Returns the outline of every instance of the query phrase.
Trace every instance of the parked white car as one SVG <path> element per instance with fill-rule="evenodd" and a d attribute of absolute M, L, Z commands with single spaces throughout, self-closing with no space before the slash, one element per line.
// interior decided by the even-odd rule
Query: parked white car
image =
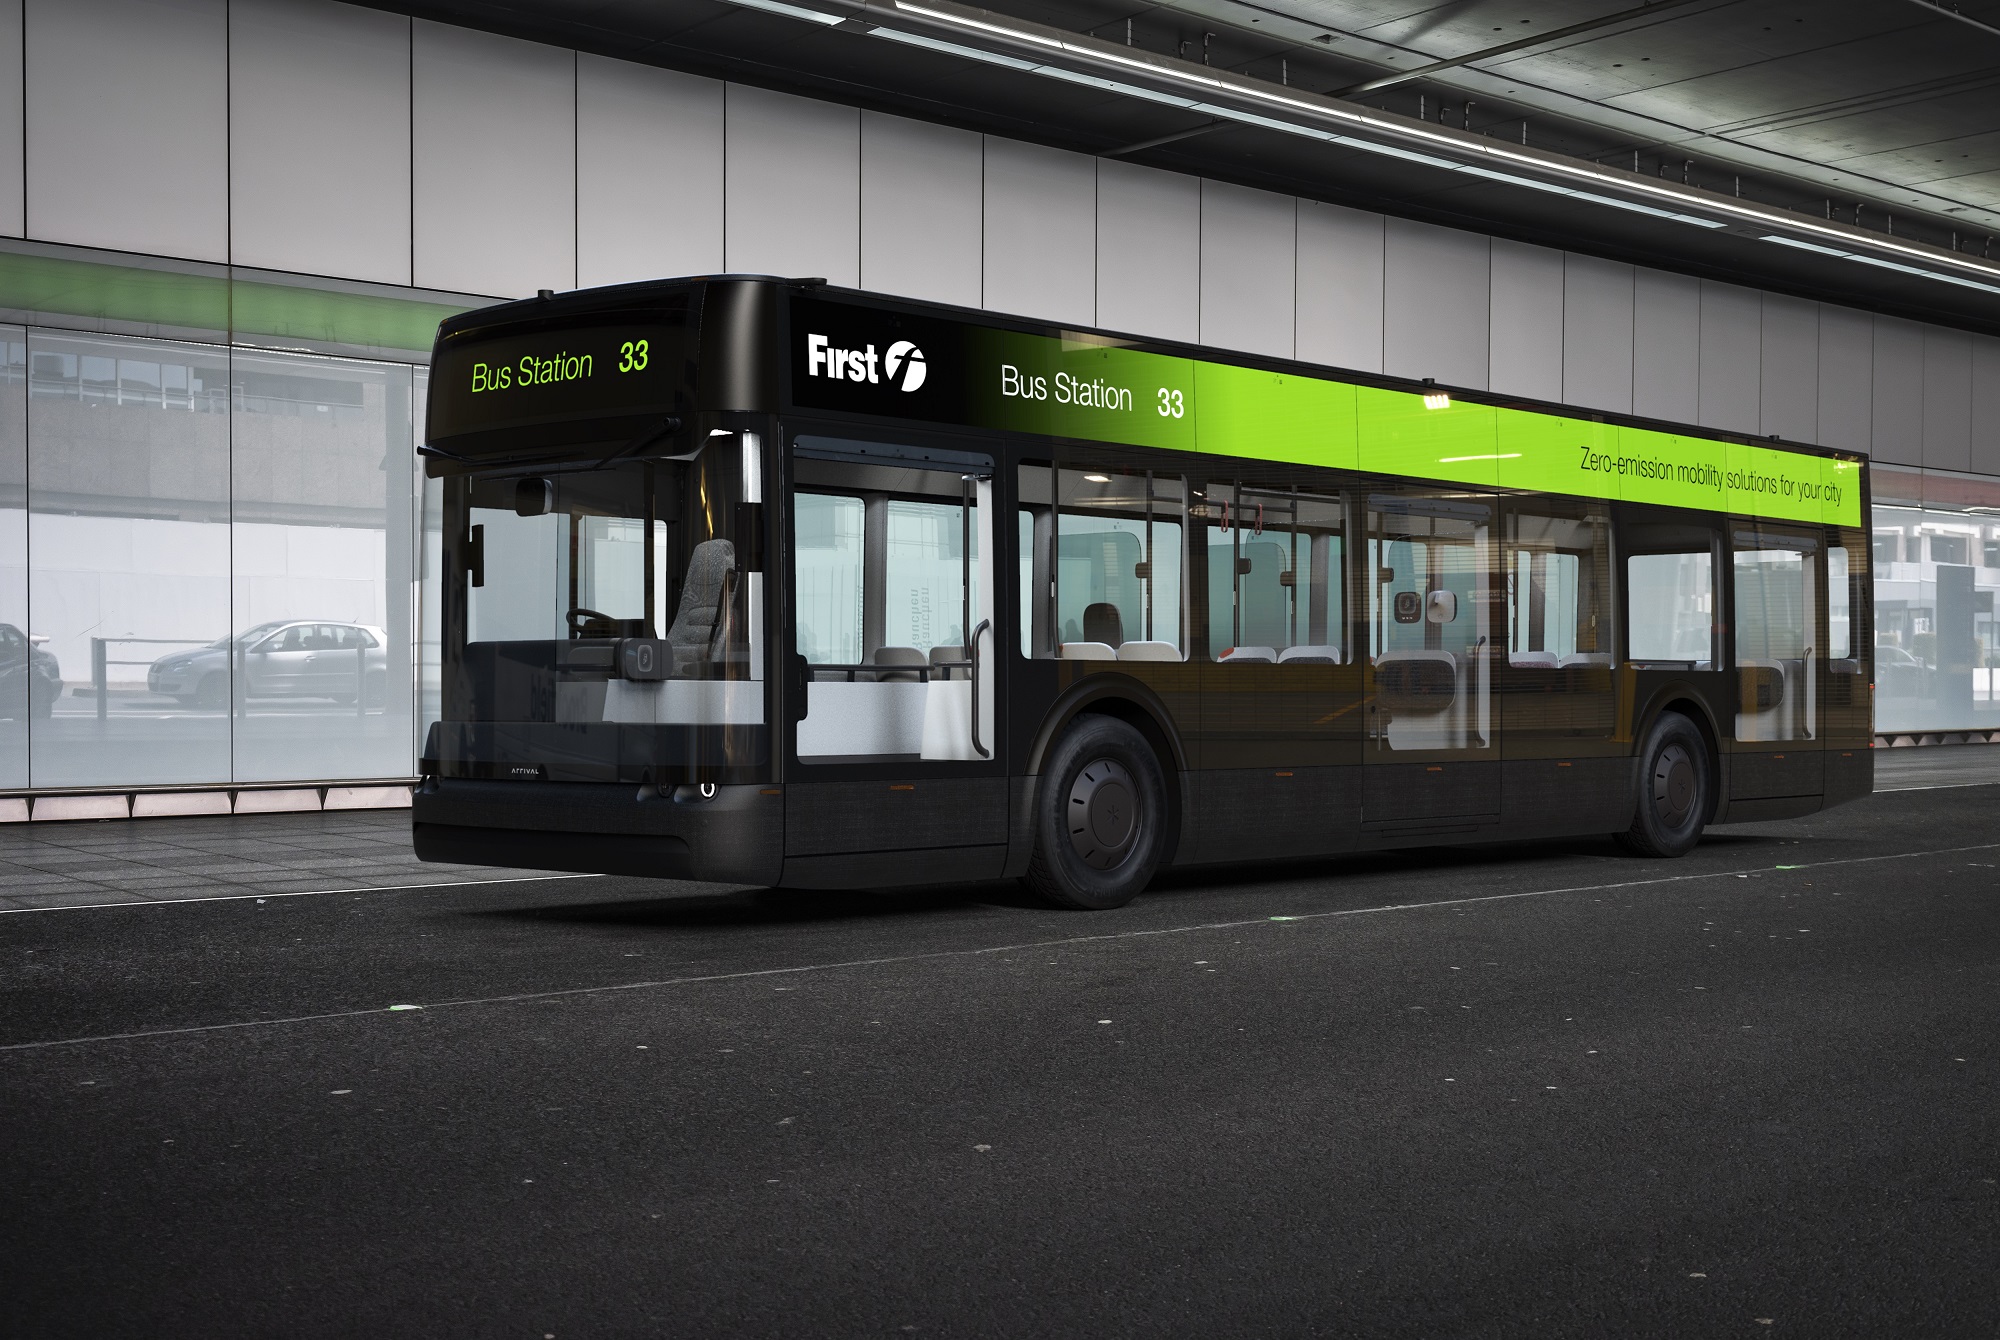
<path fill-rule="evenodd" d="M 228 705 L 232 647 L 243 680 L 242 698 L 322 698 L 349 705 L 363 692 L 371 705 L 383 702 L 387 683 L 386 633 L 379 627 L 342 622 L 302 620 L 269 622 L 200 648 L 170 653 L 157 659 L 148 670 L 148 690 L 189 704 L 219 709 Z"/>

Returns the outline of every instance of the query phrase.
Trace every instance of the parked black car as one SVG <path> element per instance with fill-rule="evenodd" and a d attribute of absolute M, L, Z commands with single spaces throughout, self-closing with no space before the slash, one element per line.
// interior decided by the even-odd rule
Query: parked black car
<path fill-rule="evenodd" d="M 28 713 L 44 720 L 51 715 L 54 701 L 61 695 L 63 683 L 57 658 L 12 624 L 0 623 L 0 717 L 19 718 Z"/>
<path fill-rule="evenodd" d="M 262 624 L 201 648 L 172 652 L 157 659 L 148 670 L 148 690 L 175 698 L 184 704 L 216 708 L 228 706 L 231 647 L 237 649 L 237 666 L 244 677 L 243 698 L 326 698 L 351 705 L 363 683 L 370 704 L 383 702 L 386 686 L 387 654 L 385 630 L 372 626 L 317 620 L 283 620 Z"/>

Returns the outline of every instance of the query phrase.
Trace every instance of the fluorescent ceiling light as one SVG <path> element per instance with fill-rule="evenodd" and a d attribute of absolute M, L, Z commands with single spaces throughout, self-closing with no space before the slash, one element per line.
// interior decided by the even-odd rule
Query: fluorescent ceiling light
<path fill-rule="evenodd" d="M 1430 128 L 1316 95 L 1305 96 L 1160 56 L 1132 54 L 1095 39 L 1071 37 L 995 21 L 984 13 L 909 0 L 889 0 L 896 11 L 971 34 L 1175 85 L 1196 94 L 1192 97 L 883 26 L 870 29 L 875 37 L 1253 126 L 1710 230 L 1747 222 L 1825 238 L 1825 246 L 1772 235 L 1762 239 L 1977 290 L 2000 293 L 2000 268 L 1976 259 L 1875 237 L 1747 203 L 1549 155 L 1513 149 L 1495 141 Z M 843 23 L 850 15 L 825 13 L 777 0 L 732 0 L 736 4 L 825 26 Z M 1282 113 L 1273 117 L 1210 100 L 1218 95 L 1251 102 Z M 1483 160 L 1489 166 L 1404 147 L 1397 141 L 1417 140 L 1447 153 Z M 1369 137 L 1345 134 L 1311 123 L 1316 120 L 1369 131 Z M 1870 253 L 1888 252 L 1932 268 L 1901 264 Z M 1550 175 L 1598 188 L 1588 191 L 1545 179 Z M 882 13 L 882 7 L 862 6 L 856 14 Z M 1651 198 L 1653 204 L 1631 199 L 1632 194 Z"/>
<path fill-rule="evenodd" d="M 1987 284 L 1967 277 L 1943 273 L 1877 257 L 1776 235 L 1765 235 L 1759 240 L 1811 252 L 1996 294 L 2000 294 L 2000 284 Z"/>
<path fill-rule="evenodd" d="M 779 0 L 732 0 L 739 5 L 791 18 L 824 25 L 833 25 L 845 21 L 845 15 L 832 15 L 784 3 Z"/>

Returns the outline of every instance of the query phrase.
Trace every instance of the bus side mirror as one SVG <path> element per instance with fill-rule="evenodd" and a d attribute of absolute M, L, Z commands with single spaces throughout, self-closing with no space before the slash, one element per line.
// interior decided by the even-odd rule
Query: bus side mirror
<path fill-rule="evenodd" d="M 555 489 L 552 481 L 546 478 L 523 478 L 516 482 L 514 508 L 518 516 L 529 517 L 544 515 L 553 510 Z"/>

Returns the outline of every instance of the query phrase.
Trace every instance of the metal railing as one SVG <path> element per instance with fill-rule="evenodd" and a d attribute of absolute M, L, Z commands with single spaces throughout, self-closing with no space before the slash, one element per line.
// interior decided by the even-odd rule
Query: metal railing
<path fill-rule="evenodd" d="M 205 640 L 125 637 L 115 638 L 91 637 L 92 684 L 96 702 L 96 716 L 99 721 L 108 720 L 108 668 L 114 665 L 152 666 L 159 658 L 137 660 L 112 658 L 108 648 L 129 645 L 167 645 L 199 649 L 212 644 Z M 232 642 L 229 654 L 230 691 L 228 704 L 233 714 L 242 715 L 246 709 L 248 681 L 245 662 L 246 648 Z M 367 647 L 358 646 L 353 649 L 355 662 L 354 701 L 356 717 L 365 717 L 368 709 Z M 329 656 L 339 654 L 335 647 L 314 654 Z"/>

